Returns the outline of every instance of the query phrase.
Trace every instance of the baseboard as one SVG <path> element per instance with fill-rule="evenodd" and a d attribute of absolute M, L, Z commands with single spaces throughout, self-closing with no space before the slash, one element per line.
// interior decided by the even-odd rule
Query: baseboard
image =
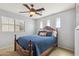
<path fill-rule="evenodd" d="M 59 48 L 64 49 L 69 51 L 74 52 L 74 50 L 67 48 L 63 47 L 59 47 Z"/>
<path fill-rule="evenodd" d="M 12 45 L 10 46 L 4 47 L 0 47 L 1 51 L 3 49 L 9 49 L 13 50 L 13 46 Z"/>

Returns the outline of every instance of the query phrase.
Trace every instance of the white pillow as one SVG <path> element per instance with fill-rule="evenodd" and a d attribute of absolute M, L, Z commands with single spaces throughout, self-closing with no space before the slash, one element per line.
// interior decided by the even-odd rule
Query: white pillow
<path fill-rule="evenodd" d="M 40 32 L 40 34 L 38 35 L 45 36 L 47 35 L 47 32 Z"/>

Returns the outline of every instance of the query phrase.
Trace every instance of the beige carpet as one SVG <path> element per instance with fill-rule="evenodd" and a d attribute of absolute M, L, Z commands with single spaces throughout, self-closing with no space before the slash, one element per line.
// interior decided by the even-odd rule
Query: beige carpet
<path fill-rule="evenodd" d="M 19 56 L 19 54 L 12 49 L 14 48 L 9 47 L 11 48 L 0 49 L 0 56 Z"/>
<path fill-rule="evenodd" d="M 49 55 L 50 56 L 73 56 L 75 54 L 72 52 L 61 48 L 57 48 L 53 50 L 52 51 Z M 0 49 L 0 56 L 19 56 L 19 54 L 18 53 L 13 51 L 12 49 L 8 48 L 6 49 Z"/>
<path fill-rule="evenodd" d="M 57 48 L 53 50 L 49 55 L 50 56 L 74 56 L 74 53 L 71 51 L 65 49 L 59 48 Z"/>

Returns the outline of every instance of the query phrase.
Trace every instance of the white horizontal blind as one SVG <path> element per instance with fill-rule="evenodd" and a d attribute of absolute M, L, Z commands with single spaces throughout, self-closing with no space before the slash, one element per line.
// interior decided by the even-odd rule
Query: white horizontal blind
<path fill-rule="evenodd" d="M 18 32 L 24 32 L 25 30 L 24 24 L 25 26 L 24 21 L 20 20 L 15 20 L 15 31 Z"/>
<path fill-rule="evenodd" d="M 0 26 L 1 24 L 0 28 L 1 26 L 1 31 L 4 32 L 15 32 L 13 31 L 18 32 L 24 32 L 25 31 L 24 24 L 25 26 L 24 21 L 25 20 L 19 20 L 8 17 L 2 16 L 1 18 L 1 22 Z"/>
<path fill-rule="evenodd" d="M 56 28 L 60 28 L 61 26 L 61 21 L 60 17 L 57 17 L 56 20 Z"/>
<path fill-rule="evenodd" d="M 2 20 L 1 18 L 2 24 L 2 32 L 8 32 L 6 31 L 13 32 L 14 32 L 14 19 L 7 17 L 2 16 Z"/>

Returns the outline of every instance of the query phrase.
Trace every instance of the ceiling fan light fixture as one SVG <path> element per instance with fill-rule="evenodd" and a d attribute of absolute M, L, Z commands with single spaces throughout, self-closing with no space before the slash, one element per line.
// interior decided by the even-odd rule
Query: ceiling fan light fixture
<path fill-rule="evenodd" d="M 30 17 L 35 16 L 35 15 L 40 15 L 40 16 L 42 15 L 40 12 L 44 11 L 45 9 L 43 8 L 35 9 L 33 4 L 32 4 L 30 6 L 26 4 L 23 4 L 23 6 L 25 6 L 30 11 L 22 12 L 21 13 L 29 13 Z M 31 6 L 31 7 L 30 7 Z"/>
<path fill-rule="evenodd" d="M 30 15 L 35 15 L 35 12 L 30 12 Z"/>

